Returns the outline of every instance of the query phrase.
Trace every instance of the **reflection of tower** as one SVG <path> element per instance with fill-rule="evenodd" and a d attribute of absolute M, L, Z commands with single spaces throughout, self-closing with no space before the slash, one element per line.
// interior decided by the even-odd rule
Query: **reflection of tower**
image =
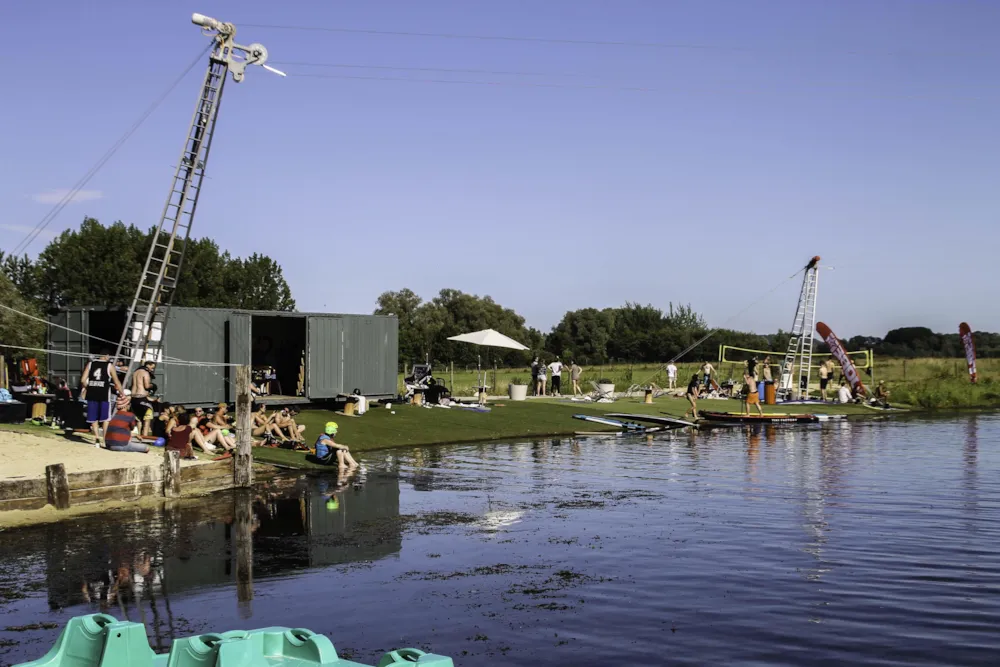
<path fill-rule="evenodd" d="M 805 570 L 809 579 L 819 579 L 826 571 L 823 551 L 829 539 L 827 510 L 831 500 L 840 493 L 843 475 L 849 462 L 852 447 L 846 431 L 850 429 L 850 423 L 840 422 L 835 424 L 825 425 L 818 431 L 811 431 L 806 434 L 805 443 L 801 437 L 789 450 L 794 457 L 795 475 L 803 500 L 804 526 L 808 533 L 808 540 L 803 550 L 816 560 L 816 567 Z M 818 436 L 819 440 L 818 448 L 811 441 Z"/>

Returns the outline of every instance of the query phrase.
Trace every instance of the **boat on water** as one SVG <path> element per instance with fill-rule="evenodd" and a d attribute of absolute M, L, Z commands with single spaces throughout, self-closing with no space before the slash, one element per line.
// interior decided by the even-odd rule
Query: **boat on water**
<path fill-rule="evenodd" d="M 169 667 L 243 667 L 254 665 L 273 667 L 372 667 L 340 658 L 330 640 L 309 630 L 274 627 L 248 631 L 237 630 L 220 633 L 211 633 L 173 640 L 169 654 L 157 654 L 150 648 L 144 624 L 117 620 L 108 614 L 92 614 L 71 618 L 52 648 L 40 659 L 13 667 Z M 413 649 L 399 649 L 385 654 L 375 667 L 402 665 L 422 667 L 454 667 L 453 659 Z"/>
<path fill-rule="evenodd" d="M 783 423 L 788 424 L 811 423 L 826 421 L 827 415 L 801 414 L 767 414 L 761 415 L 726 412 L 699 411 L 700 421 L 712 423 L 744 424 L 767 423 Z"/>

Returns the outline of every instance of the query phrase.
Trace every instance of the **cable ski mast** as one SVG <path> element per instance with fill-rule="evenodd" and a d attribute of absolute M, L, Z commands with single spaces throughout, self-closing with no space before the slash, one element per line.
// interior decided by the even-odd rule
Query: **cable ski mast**
<path fill-rule="evenodd" d="M 777 389 L 778 396 L 785 400 L 792 400 L 797 397 L 806 398 L 808 394 L 816 319 L 816 306 L 820 256 L 814 256 L 804 269 L 804 276 L 787 351 L 781 366 L 779 385 Z"/>
<path fill-rule="evenodd" d="M 246 65 L 254 64 L 284 76 L 282 72 L 265 65 L 268 55 L 264 46 L 259 44 L 245 46 L 235 43 L 236 26 L 195 13 L 191 22 L 202 27 L 203 33 L 213 38 L 208 67 L 159 223 L 154 231 L 150 250 L 114 357 L 129 359 L 129 377 L 136 365 L 148 360 L 162 361 L 164 337 L 169 311 L 181 272 L 186 244 L 189 237 L 203 182 L 227 73 L 238 83 L 243 80 Z"/>

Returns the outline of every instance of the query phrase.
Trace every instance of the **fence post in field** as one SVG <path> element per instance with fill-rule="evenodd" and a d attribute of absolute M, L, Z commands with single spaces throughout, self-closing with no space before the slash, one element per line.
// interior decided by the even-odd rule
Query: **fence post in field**
<path fill-rule="evenodd" d="M 236 404 L 236 455 L 234 461 L 234 485 L 238 488 L 251 487 L 253 480 L 253 474 L 251 413 L 250 366 L 242 365 L 236 368 L 236 387 L 237 391 Z"/>

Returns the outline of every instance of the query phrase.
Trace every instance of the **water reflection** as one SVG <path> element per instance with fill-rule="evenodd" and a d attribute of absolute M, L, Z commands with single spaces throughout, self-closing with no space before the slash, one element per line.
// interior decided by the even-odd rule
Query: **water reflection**
<path fill-rule="evenodd" d="M 132 620 L 143 620 L 149 610 L 153 629 L 174 636 L 168 596 L 234 583 L 242 617 L 251 616 L 255 577 L 266 577 L 296 569 L 377 560 L 399 552 L 403 541 L 399 515 L 399 484 L 396 476 L 381 474 L 364 479 L 327 477 L 284 480 L 262 492 L 239 494 L 220 494 L 162 508 L 135 511 L 130 521 L 108 525 L 97 517 L 61 523 L 20 532 L 20 557 L 41 536 L 49 608 L 60 609 L 84 605 Z M 160 602 L 167 604 L 165 619 L 160 619 Z M 356 538 L 363 531 L 370 539 Z"/>
<path fill-rule="evenodd" d="M 248 500 L 219 495 L 162 510 L 0 536 L 0 597 L 12 562 L 33 564 L 22 576 L 46 575 L 49 600 L 78 614 L 104 607 L 117 616 L 146 621 L 155 646 L 197 631 L 278 625 L 309 627 L 355 650 L 359 663 L 376 663 L 386 645 L 429 645 L 437 652 L 461 657 L 462 666 L 600 664 L 659 665 L 668 650 L 671 664 L 995 664 L 1000 606 L 1000 557 L 995 548 L 999 524 L 1000 418 L 984 415 L 974 419 L 820 424 L 804 428 L 767 425 L 632 437 L 593 437 L 397 450 L 368 456 L 369 479 L 289 478 Z M 63 622 L 68 614 L 44 613 L 44 598 L 30 590 L 24 599 L 0 600 L 9 623 Z M 54 639 L 55 630 L 40 631 L 29 640 L 0 630 L 0 663 L 5 640 L 25 641 L 11 652 L 17 663 Z M 335 567 L 362 560 L 366 566 Z"/>
<path fill-rule="evenodd" d="M 979 431 L 979 423 L 978 416 L 974 415 L 967 420 L 965 427 L 965 434 L 963 446 L 963 490 L 965 497 L 964 507 L 968 521 L 967 529 L 974 531 L 976 527 L 975 516 L 979 506 L 978 479 Z"/>

